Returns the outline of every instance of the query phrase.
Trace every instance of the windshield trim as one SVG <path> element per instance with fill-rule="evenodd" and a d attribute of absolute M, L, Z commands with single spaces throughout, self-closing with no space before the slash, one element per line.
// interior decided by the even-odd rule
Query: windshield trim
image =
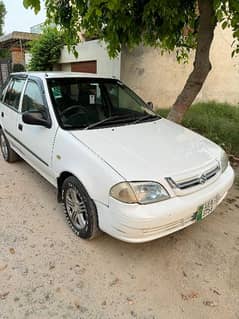
<path fill-rule="evenodd" d="M 155 122 L 162 119 L 162 117 L 158 116 L 156 119 L 156 115 L 154 119 L 153 117 L 149 122 L 149 120 L 142 122 L 134 123 L 134 121 L 125 123 L 121 121 L 122 122 L 117 122 L 105 123 L 105 125 L 98 126 L 91 128 L 87 129 L 87 126 L 77 127 L 68 127 L 63 129 L 66 131 L 89 131 L 102 129 L 111 128 L 117 128 L 125 126 L 133 126 L 133 125 L 137 126 L 137 125 Z"/>
<path fill-rule="evenodd" d="M 59 125 L 62 129 L 67 131 L 76 130 L 86 130 L 87 126 L 90 126 L 88 125 L 84 125 L 77 127 L 71 127 L 63 123 L 55 102 L 55 100 L 52 91 L 50 87 L 50 82 L 53 80 L 60 80 L 71 79 L 71 80 L 75 79 L 80 82 L 96 82 L 102 85 L 104 83 L 112 83 L 117 84 L 122 87 L 126 89 L 128 92 L 133 93 L 131 97 L 135 99 L 134 95 L 136 95 L 138 100 L 148 111 L 150 111 L 155 118 L 152 118 L 150 121 L 148 120 L 144 122 L 136 123 L 133 122 L 135 121 L 125 123 L 121 122 L 117 123 L 118 122 L 110 123 L 105 123 L 105 125 L 99 126 L 93 127 L 95 128 L 90 128 L 90 130 L 95 129 L 112 127 L 116 127 L 137 124 L 142 124 L 142 123 L 154 121 L 160 119 L 161 117 L 152 110 L 149 109 L 147 105 L 143 100 L 141 97 L 140 97 L 132 90 L 119 80 L 117 79 L 108 78 L 90 77 L 63 77 L 57 76 L 59 77 L 55 77 L 47 78 L 46 80 L 49 94 L 50 98 L 56 118 Z M 111 102 L 109 98 L 108 99 L 108 94 L 106 94 L 107 104 Z"/>

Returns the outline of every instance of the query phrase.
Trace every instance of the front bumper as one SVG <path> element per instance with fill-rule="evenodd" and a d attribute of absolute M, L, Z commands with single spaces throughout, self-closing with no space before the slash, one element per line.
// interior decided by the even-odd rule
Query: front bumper
<path fill-rule="evenodd" d="M 149 241 L 162 237 L 191 225 L 196 222 L 196 213 L 199 207 L 208 201 L 216 197 L 219 198 L 217 205 L 218 206 L 224 198 L 234 182 L 234 172 L 230 165 L 229 165 L 225 172 L 213 183 L 199 191 L 184 196 L 171 198 L 171 199 L 157 203 L 145 205 L 133 204 L 124 204 L 112 198 L 109 201 L 109 207 L 99 203 L 96 203 L 99 217 L 99 227 L 105 232 L 118 239 L 128 242 L 137 243 Z"/>

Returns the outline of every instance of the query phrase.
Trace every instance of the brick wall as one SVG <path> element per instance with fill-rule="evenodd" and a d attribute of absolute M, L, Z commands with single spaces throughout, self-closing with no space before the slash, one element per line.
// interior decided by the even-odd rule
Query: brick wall
<path fill-rule="evenodd" d="M 12 64 L 20 64 L 25 65 L 25 54 L 24 49 L 19 48 L 15 47 L 16 48 L 12 48 L 11 50 Z"/>

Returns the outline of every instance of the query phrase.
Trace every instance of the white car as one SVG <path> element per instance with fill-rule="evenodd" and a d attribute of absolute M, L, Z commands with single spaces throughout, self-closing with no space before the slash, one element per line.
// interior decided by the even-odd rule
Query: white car
<path fill-rule="evenodd" d="M 42 73 L 13 73 L 2 92 L 0 107 L 0 139 L 3 158 L 9 162 L 22 158 L 58 189 L 58 200 L 64 203 L 66 218 L 74 233 L 80 237 L 88 239 L 92 238 L 101 230 L 120 240 L 137 243 L 149 241 L 174 232 L 201 220 L 214 211 L 224 198 L 233 183 L 234 173 L 223 150 L 211 141 L 183 127 L 158 116 L 134 93 L 120 81 L 112 78 L 102 78 L 88 74 L 56 72 Z"/>

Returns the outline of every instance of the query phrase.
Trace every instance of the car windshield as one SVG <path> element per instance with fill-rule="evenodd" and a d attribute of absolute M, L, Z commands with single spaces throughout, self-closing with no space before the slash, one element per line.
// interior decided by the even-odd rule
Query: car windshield
<path fill-rule="evenodd" d="M 62 128 L 71 130 L 76 129 L 89 129 L 130 124 L 135 124 L 147 121 L 152 121 L 160 118 L 149 109 L 143 100 L 127 87 L 118 80 L 104 79 L 78 78 L 67 78 L 53 78 L 47 79 L 49 91 L 58 121 Z"/>

